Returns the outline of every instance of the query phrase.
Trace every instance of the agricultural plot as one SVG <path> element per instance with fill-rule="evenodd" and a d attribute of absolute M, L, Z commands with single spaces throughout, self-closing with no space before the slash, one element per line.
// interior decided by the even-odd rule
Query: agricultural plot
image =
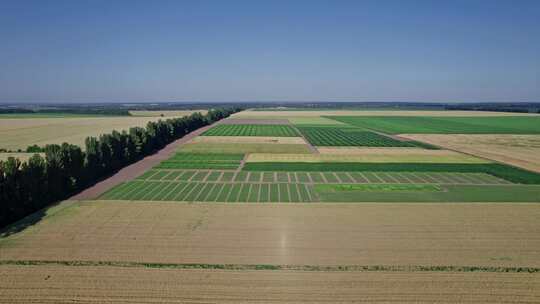
<path fill-rule="evenodd" d="M 280 183 L 301 183 L 305 184 L 320 183 L 376 183 L 431 184 L 459 184 L 483 185 L 512 184 L 508 181 L 485 173 L 471 173 L 423 172 L 371 172 L 367 171 L 363 172 L 274 172 L 245 171 L 237 172 L 215 170 L 163 170 L 153 169 L 138 177 L 135 181 L 186 181 L 193 182 L 197 181 L 226 183 L 235 182 L 241 183 L 245 182 Z"/>
<path fill-rule="evenodd" d="M 414 147 L 415 145 L 406 141 L 401 141 L 369 131 L 352 129 L 343 129 L 323 127 L 300 127 L 298 128 L 307 140 L 314 146 L 354 146 L 377 147 Z"/>
<path fill-rule="evenodd" d="M 389 271 L 308 271 L 298 270 L 276 271 L 274 266 L 271 270 L 248 271 L 240 269 L 223 271 L 214 269 L 182 269 L 181 264 L 175 269 L 165 269 L 140 265 L 94 266 L 90 265 L 73 267 L 52 264 L 37 266 L 5 265 L 0 267 L 0 275 L 6 283 L 5 288 L 0 288 L 3 296 L 0 303 L 18 304 L 23 303 L 57 303 L 60 298 L 76 299 L 76 302 L 92 301 L 97 298 L 103 303 L 142 303 L 152 299 L 165 299 L 163 303 L 194 303 L 193 299 L 198 299 L 197 303 L 206 302 L 228 303 L 231 298 L 238 303 L 251 303 L 264 301 L 268 303 L 344 303 L 352 300 L 370 303 L 385 303 L 398 301 L 402 303 L 440 303 L 442 294 L 446 303 L 533 303 L 540 295 L 540 281 L 537 273 L 500 273 L 418 272 L 413 270 L 397 272 Z M 47 276 L 64 280 L 43 280 Z"/>
<path fill-rule="evenodd" d="M 505 135 L 501 134 L 495 135 L 484 134 L 480 135 L 476 134 L 409 134 L 399 136 L 415 140 L 419 140 L 447 148 L 498 161 L 516 166 L 533 171 L 540 172 L 540 135 Z"/>
<path fill-rule="evenodd" d="M 84 148 L 85 144 L 85 138 L 89 136 L 97 136 L 117 130 L 118 131 L 127 130 L 131 127 L 144 127 L 148 122 L 160 120 L 161 117 L 106 116 L 96 117 L 68 117 L 48 118 L 0 118 L 0 148 L 12 150 L 23 149 L 35 144 L 41 146 L 48 144 L 60 144 L 64 142 L 77 145 Z"/>
<path fill-rule="evenodd" d="M 201 172 L 201 178 L 196 178 L 196 174 L 190 182 L 176 181 L 176 182 L 160 180 L 161 181 L 144 181 L 138 180 L 125 183 L 114 188 L 110 191 L 104 194 L 100 199 L 107 200 L 181 201 L 190 202 L 247 202 L 251 203 L 264 202 L 284 203 L 295 202 L 311 202 L 315 200 L 312 185 L 291 183 L 263 183 L 249 180 L 244 182 L 245 177 L 242 177 L 240 181 L 232 183 L 225 183 L 217 181 L 207 182 L 203 182 L 203 179 L 208 178 L 209 174 L 206 172 Z M 261 180 L 259 176 L 256 180 Z"/>
<path fill-rule="evenodd" d="M 451 266 L 504 267 L 540 267 L 539 204 L 371 204 L 282 204 L 278 206 L 262 203 L 239 206 L 224 204 L 178 204 L 167 202 L 86 201 L 74 203 L 65 202 L 49 211 L 44 219 L 19 233 L 0 239 L 0 261 L 109 261 L 145 263 L 183 263 L 258 265 L 288 265 L 343 266 L 347 265 L 368 266 Z"/>
<path fill-rule="evenodd" d="M 483 173 L 497 177 L 513 183 L 530 184 L 540 184 L 540 173 L 533 172 L 497 163 L 436 163 L 364 163 L 354 162 L 350 163 L 346 162 L 311 162 L 251 162 L 244 165 L 243 170 L 250 171 L 301 171 L 366 172 L 436 172 L 459 173 Z"/>
<path fill-rule="evenodd" d="M 367 150 L 362 153 L 352 154 L 354 153 L 344 154 L 329 154 L 325 153 L 315 154 L 291 154 L 283 153 L 279 154 L 269 153 L 250 153 L 246 159 L 246 163 L 257 162 L 291 162 L 322 163 L 349 162 L 347 163 L 429 163 L 452 163 L 465 164 L 470 163 L 472 164 L 491 163 L 490 161 L 472 156 L 451 151 L 443 150 L 430 150 L 416 149 L 407 153 L 400 153 L 400 151 L 388 152 L 377 149 L 373 151 Z"/>
<path fill-rule="evenodd" d="M 238 168 L 244 156 L 243 154 L 210 153 L 189 153 L 179 152 L 172 157 L 160 163 L 156 168 L 163 169 L 233 169 L 233 170 Z"/>
<path fill-rule="evenodd" d="M 338 116 L 324 116 L 326 117 L 361 128 L 371 129 L 390 134 L 540 134 L 540 117 L 536 116 L 512 116 L 490 117 L 427 117 L 423 116 L 395 117 L 382 116 L 378 117 Z"/>
<path fill-rule="evenodd" d="M 540 201 L 537 187 L 509 187 L 510 182 L 487 174 L 479 173 L 409 172 L 248 172 L 244 171 L 236 172 L 213 170 L 180 171 L 176 170 L 152 170 L 135 180 L 119 185 L 106 193 L 100 198 L 105 200 L 172 201 L 205 202 L 278 202 L 282 203 L 295 202 L 308 202 L 373 201 L 394 201 L 401 197 L 403 202 L 418 200 L 436 202 L 459 198 L 459 201 L 479 201 L 478 197 L 489 197 L 491 201 L 516 201 L 518 192 L 522 201 Z M 425 195 L 426 189 L 436 193 Z M 366 195 L 365 191 L 374 194 Z M 471 186 L 464 188 L 459 186 Z"/>
<path fill-rule="evenodd" d="M 204 136 L 259 136 L 282 137 L 298 137 L 299 135 L 297 131 L 293 127 L 286 125 L 253 125 L 231 124 L 220 124 L 203 133 Z"/>

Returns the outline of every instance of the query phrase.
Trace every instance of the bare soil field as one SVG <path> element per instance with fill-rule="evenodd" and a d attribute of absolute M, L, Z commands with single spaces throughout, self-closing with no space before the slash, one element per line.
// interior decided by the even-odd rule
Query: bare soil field
<path fill-rule="evenodd" d="M 97 261 L 121 261 L 155 263 L 265 264 L 274 265 L 390 265 L 528 267 L 540 267 L 540 204 L 496 203 L 469 204 L 463 203 L 446 204 L 384 203 L 342 204 L 190 204 L 166 202 L 82 201 L 74 204 L 65 201 L 51 214 L 36 224 L 19 233 L 0 239 L 0 260 Z"/>
<path fill-rule="evenodd" d="M 480 111 L 413 111 L 399 110 L 395 111 L 389 110 L 365 110 L 360 111 L 348 110 L 310 111 L 248 111 L 250 110 L 236 113 L 231 116 L 232 118 L 253 119 L 261 118 L 262 119 L 286 119 L 290 117 L 308 117 L 331 116 L 446 116 L 465 117 L 498 116 L 537 116 L 537 114 L 521 113 L 496 112 Z"/>
<path fill-rule="evenodd" d="M 151 268 L 64 266 L 30 266 L 0 265 L 0 303 L 141 303 L 322 303 L 437 303 L 537 303 L 540 299 L 540 275 L 523 273 L 463 273 L 441 272 L 322 272 L 300 271 L 265 271 L 195 270 L 161 269 Z"/>
<path fill-rule="evenodd" d="M 120 131 L 129 129 L 136 126 L 143 127 L 150 121 L 155 121 L 161 119 L 161 117 L 140 117 L 118 116 L 116 117 L 89 117 L 67 118 L 46 118 L 34 119 L 28 118 L 0 119 L 0 148 L 13 150 L 22 149 L 26 149 L 28 146 L 36 144 L 40 146 L 53 143 L 60 144 L 64 142 L 78 145 L 84 148 L 84 141 L 87 136 L 99 136 L 100 134 L 109 133 L 114 130 Z"/>
<path fill-rule="evenodd" d="M 540 135 L 472 135 L 456 134 L 452 135 L 432 134 L 404 134 L 399 136 L 420 141 L 421 141 L 478 156 L 506 163 L 534 171 L 540 172 Z"/>
<path fill-rule="evenodd" d="M 247 157 L 246 162 L 379 162 L 398 163 L 402 162 L 419 163 L 485 163 L 489 161 L 472 156 L 452 151 L 444 150 L 431 150 L 409 149 L 403 151 L 403 153 L 398 149 L 385 151 L 384 149 L 375 149 L 371 151 L 365 148 L 362 153 L 345 154 L 341 153 L 335 154 L 329 154 L 325 153 L 317 154 L 277 154 L 255 153 L 251 154 Z"/>

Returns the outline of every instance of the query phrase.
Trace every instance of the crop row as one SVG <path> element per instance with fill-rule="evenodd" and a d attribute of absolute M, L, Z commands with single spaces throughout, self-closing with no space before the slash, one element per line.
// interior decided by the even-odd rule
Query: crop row
<path fill-rule="evenodd" d="M 414 147 L 415 145 L 406 141 L 401 141 L 369 131 L 365 131 L 353 129 L 346 129 L 323 127 L 299 127 L 299 129 L 306 139 L 314 146 L 355 146 L 378 147 Z"/>
<path fill-rule="evenodd" d="M 202 182 L 267 183 L 303 183 L 310 184 L 314 183 L 337 184 L 345 183 L 370 184 L 387 183 L 410 184 L 507 184 L 510 182 L 484 173 L 457 173 L 435 172 L 271 172 L 243 171 L 239 172 L 208 170 L 210 171 L 196 170 L 183 171 L 177 170 L 151 170 L 139 177 L 138 179 L 151 181 L 194 181 Z"/>
<path fill-rule="evenodd" d="M 310 202 L 316 200 L 313 190 L 311 185 L 303 184 L 293 184 L 277 183 L 273 184 L 265 183 L 210 183 L 188 182 L 152 181 L 136 180 L 129 182 L 123 183 L 104 194 L 100 199 L 111 200 L 135 200 L 158 201 L 176 201 L 199 202 Z"/>
<path fill-rule="evenodd" d="M 230 169 L 234 169 L 238 168 L 243 157 L 243 154 L 202 153 L 177 153 L 172 157 L 160 163 L 156 168 L 167 169 L 224 169 L 222 170 Z"/>
<path fill-rule="evenodd" d="M 290 126 L 286 125 L 250 125 L 240 124 L 236 125 L 222 124 L 223 125 L 218 125 L 203 133 L 202 135 L 207 136 L 260 136 L 283 137 L 295 137 L 299 136 L 298 132 Z"/>
<path fill-rule="evenodd" d="M 339 172 L 343 171 L 348 172 L 438 172 L 465 173 L 485 173 L 508 181 L 513 183 L 530 184 L 540 184 L 540 174 L 522 169 L 498 163 L 476 164 L 470 164 L 450 163 L 446 164 L 440 163 L 340 163 L 314 163 L 300 162 L 296 163 L 288 162 L 284 163 L 272 162 L 251 162 L 244 165 L 243 170 L 250 171 L 304 171 Z"/>

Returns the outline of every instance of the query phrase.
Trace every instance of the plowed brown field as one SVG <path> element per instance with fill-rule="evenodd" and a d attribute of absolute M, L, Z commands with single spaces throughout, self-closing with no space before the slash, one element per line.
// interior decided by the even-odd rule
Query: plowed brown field
<path fill-rule="evenodd" d="M 243 205 L 124 202 L 98 201 L 94 202 L 82 202 L 65 207 L 24 231 L 0 240 L 0 260 L 101 261 L 121 261 L 155 263 L 263 264 L 284 265 L 424 265 L 540 267 L 540 204 L 459 204 L 312 204 L 308 207 L 301 204 L 247 204 Z"/>
<path fill-rule="evenodd" d="M 538 303 L 540 299 L 540 274 L 513 273 L 379 272 L 320 272 L 298 271 L 248 271 L 192 270 L 104 267 L 28 266 L 0 265 L 0 303 L 206 303 L 401 303 Z"/>

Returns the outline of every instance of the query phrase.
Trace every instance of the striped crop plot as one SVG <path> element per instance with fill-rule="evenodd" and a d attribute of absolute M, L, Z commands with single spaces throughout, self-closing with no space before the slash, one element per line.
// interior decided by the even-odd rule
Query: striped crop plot
<path fill-rule="evenodd" d="M 497 117 L 437 117 L 415 116 L 401 117 L 379 116 L 366 117 L 352 116 L 326 116 L 328 118 L 354 126 L 364 128 L 371 129 L 390 134 L 496 134 L 540 134 L 540 117 L 531 116 Z"/>
<path fill-rule="evenodd" d="M 296 137 L 300 136 L 296 130 L 292 127 L 288 125 L 260 125 L 238 124 L 220 124 L 203 133 L 204 136 L 249 136 L 272 137 Z"/>
<path fill-rule="evenodd" d="M 300 127 L 298 128 L 310 143 L 315 146 L 354 146 L 377 147 L 414 147 L 415 145 L 411 142 L 398 140 L 372 132 L 360 129 L 325 127 Z"/>
<path fill-rule="evenodd" d="M 160 163 L 156 168 L 163 169 L 233 169 L 233 170 L 238 168 L 244 156 L 243 154 L 206 153 L 191 153 L 179 152 L 167 160 Z"/>

